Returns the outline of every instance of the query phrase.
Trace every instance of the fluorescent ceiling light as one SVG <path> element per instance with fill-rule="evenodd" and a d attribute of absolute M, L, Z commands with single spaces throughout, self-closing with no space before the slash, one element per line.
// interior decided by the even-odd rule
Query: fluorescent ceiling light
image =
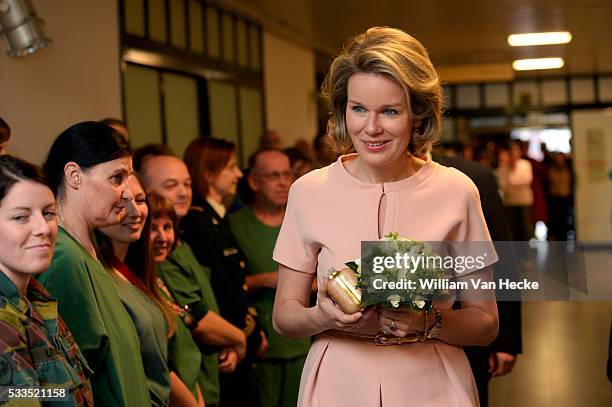
<path fill-rule="evenodd" d="M 562 44 L 569 43 L 572 39 L 572 33 L 565 31 L 561 32 L 549 32 L 535 33 L 513 34 L 509 35 L 507 39 L 509 46 L 530 46 L 539 45 Z"/>
<path fill-rule="evenodd" d="M 538 58 L 536 59 L 529 59 L 515 60 L 512 65 L 513 69 L 518 71 L 529 70 L 549 69 L 553 69 L 560 68 L 564 66 L 564 60 L 561 58 Z"/>

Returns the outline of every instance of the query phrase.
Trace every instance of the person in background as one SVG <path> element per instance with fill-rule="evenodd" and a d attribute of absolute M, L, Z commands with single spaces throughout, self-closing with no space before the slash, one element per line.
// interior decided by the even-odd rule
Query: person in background
<path fill-rule="evenodd" d="M 286 148 L 288 149 L 283 150 L 288 157 L 290 161 L 291 169 L 293 176 L 293 180 L 297 180 L 298 178 L 314 169 L 312 162 L 312 160 L 296 147 Z"/>
<path fill-rule="evenodd" d="M 4 155 L 0 159 L 0 249 L 0 400 L 7 400 L 9 386 L 27 387 L 40 386 L 47 388 L 56 387 L 68 390 L 66 406 L 93 406 L 93 397 L 88 378 L 92 373 L 69 330 L 57 310 L 57 302 L 33 277 L 46 270 L 51 262 L 58 231 L 56 215 L 55 197 L 40 168 L 15 157 Z"/>
<path fill-rule="evenodd" d="M 221 405 L 226 406 L 252 405 L 254 396 L 251 391 L 251 382 L 250 377 L 253 360 L 264 355 L 267 345 L 266 337 L 256 320 L 256 310 L 248 305 L 247 287 L 245 279 L 248 272 L 246 258 L 231 229 L 223 202 L 236 193 L 238 180 L 243 176 L 236 162 L 236 146 L 228 141 L 211 138 L 197 138 L 192 141 L 186 149 L 184 160 L 193 181 L 194 198 L 192 207 L 180 223 L 183 238 L 191 247 L 198 261 L 211 269 L 211 282 L 222 316 L 234 325 L 242 329 L 247 338 L 247 356 L 237 367 L 233 374 L 220 374 L 221 394 Z M 242 389 L 239 393 L 234 389 Z"/>
<path fill-rule="evenodd" d="M 499 333 L 496 339 L 488 346 L 473 346 L 464 348 L 472 369 L 478 390 L 481 407 L 488 407 L 488 387 L 490 379 L 508 374 L 513 370 L 518 356 L 522 351 L 521 301 L 497 301 L 499 320 Z M 499 194 L 496 180 L 490 167 L 461 158 L 444 156 L 443 154 L 432 152 L 431 156 L 432 160 L 448 167 L 456 168 L 468 176 L 474 183 L 478 189 L 483 214 L 493 242 L 513 240 L 504 213 L 504 207 Z M 494 279 L 509 278 L 513 281 L 518 281 L 518 266 L 512 252 L 499 256 L 500 262 L 493 266 Z"/>
<path fill-rule="evenodd" d="M 116 130 L 122 135 L 126 138 L 126 140 L 130 141 L 129 133 L 127 127 L 126 123 L 122 120 L 116 118 L 112 118 L 108 117 L 110 118 L 105 118 L 99 121 L 114 128 Z"/>
<path fill-rule="evenodd" d="M 0 117 L 0 155 L 6 154 L 6 147 L 11 136 L 11 130 L 8 124 Z"/>
<path fill-rule="evenodd" d="M 182 306 L 176 301 L 171 292 L 160 277 L 155 276 L 161 297 L 172 310 L 175 316 L 176 331 L 169 343 L 168 354 L 168 360 L 171 370 L 176 373 L 185 384 L 192 391 L 192 397 L 176 397 L 171 393 L 170 405 L 190 405 L 192 400 L 197 400 L 199 407 L 204 407 L 204 400 L 199 382 L 206 382 L 206 371 L 202 362 L 203 357 L 199 347 L 192 336 L 191 331 L 197 323 L 189 306 Z M 175 234 L 177 227 L 178 219 L 170 201 L 155 192 L 150 192 L 148 196 L 150 216 L 150 230 L 149 243 L 151 247 L 152 259 L 156 268 L 160 267 L 176 247 L 177 238 Z M 182 391 L 180 396 L 185 396 Z"/>
<path fill-rule="evenodd" d="M 258 319 L 268 334 L 268 348 L 264 359 L 255 363 L 254 372 L 257 401 L 260 407 L 296 406 L 301 373 L 311 342 L 310 338 L 294 339 L 281 336 L 274 331 L 272 324 L 272 314 L 278 278 L 278 265 L 271 257 L 283 219 L 287 202 L 289 188 L 293 178 L 288 155 L 279 150 L 259 150 L 250 157 L 248 182 L 250 187 L 254 192 L 254 199 L 251 205 L 231 215 L 229 219 L 232 230 L 246 257 L 248 273 L 246 277 L 250 302 L 257 310 Z"/>
<path fill-rule="evenodd" d="M 325 133 L 319 133 L 315 138 L 313 142 L 313 146 L 315 157 L 314 168 L 320 168 L 326 166 L 334 162 L 337 157 L 338 156 L 328 144 L 326 140 Z"/>
<path fill-rule="evenodd" d="M 140 352 L 140 343 L 137 332 L 117 293 L 113 279 L 98 259 L 92 237 L 94 229 L 119 223 L 124 216 L 128 202 L 134 198 L 128 185 L 128 176 L 132 172 L 131 149 L 125 138 L 110 126 L 97 122 L 82 122 L 69 127 L 56 138 L 48 153 L 43 169 L 58 199 L 57 210 L 60 228 L 55 253 L 49 270 L 37 278 L 59 302 L 59 311 L 73 334 L 94 373 L 91 379 L 96 404 L 107 406 L 149 406 L 151 402 Z"/>
<path fill-rule="evenodd" d="M 308 158 L 308 160 L 312 161 L 313 153 L 311 146 L 311 145 L 306 139 L 302 138 L 301 138 L 297 140 L 296 140 L 293 147 L 290 147 L 296 149 L 300 151 L 304 156 Z"/>
<path fill-rule="evenodd" d="M 115 283 L 118 294 L 133 320 L 139 335 L 141 355 L 148 381 L 151 399 L 154 406 L 166 406 L 172 398 L 175 405 L 195 407 L 197 403 L 191 391 L 174 371 L 170 370 L 168 363 L 168 341 L 175 335 L 176 325 L 173 313 L 161 296 L 155 274 L 150 242 L 150 221 L 146 195 L 136 176 L 132 174 L 129 178 L 129 185 L 134 199 L 128 203 L 126 214 L 119 224 L 95 230 L 99 256 L 107 269 L 115 278 Z"/>
<path fill-rule="evenodd" d="M 174 154 L 170 148 L 164 144 L 154 143 L 150 143 L 140 147 L 134 151 L 133 158 L 133 167 L 136 172 L 141 173 L 141 169 L 145 166 L 147 161 L 151 158 L 158 156 L 174 156 Z"/>
<path fill-rule="evenodd" d="M 570 222 L 573 197 L 573 186 L 574 182 L 572 170 L 568 164 L 566 156 L 562 152 L 557 152 L 552 155 L 552 162 L 547 172 L 549 184 L 548 198 L 550 214 L 549 229 L 549 240 L 565 241 L 571 226 Z"/>
<path fill-rule="evenodd" d="M 507 213 L 512 233 L 513 239 L 519 241 L 528 241 L 531 237 L 533 233 L 533 225 L 531 221 L 531 214 L 533 202 L 533 192 L 531 186 L 533 177 L 531 164 L 526 160 L 522 158 L 521 148 L 517 143 L 513 143 L 509 152 L 502 150 L 499 155 L 499 166 L 497 170 L 497 174 L 499 186 Z"/>
<path fill-rule="evenodd" d="M 207 406 L 216 406 L 220 400 L 219 370 L 226 375 L 234 371 L 239 360 L 245 357 L 246 345 L 246 337 L 242 331 L 219 315 L 219 308 L 211 284 L 211 271 L 200 264 L 193 252 L 190 245 L 176 237 L 175 247 L 165 261 L 158 265 L 157 271 L 175 300 L 182 307 L 189 306 L 195 321 L 191 327 L 193 338 L 200 347 L 202 355 L 202 373 L 199 381 Z M 140 170 L 141 178 L 147 191 L 157 193 L 171 202 L 179 222 L 187 214 L 191 204 L 192 192 L 190 175 L 184 162 L 176 157 L 167 155 L 154 155 L 145 160 Z"/>
<path fill-rule="evenodd" d="M 259 149 L 282 149 L 282 141 L 280 135 L 274 130 L 268 130 L 260 137 L 259 144 Z"/>
<path fill-rule="evenodd" d="M 528 141 L 518 141 L 514 143 L 520 147 L 521 154 L 521 158 L 531 163 L 532 175 L 531 187 L 533 198 L 530 220 L 530 226 L 533 230 L 537 222 L 549 223 L 548 216 L 547 191 L 548 188 L 547 169 L 543 160 L 539 161 L 528 156 L 529 143 Z"/>

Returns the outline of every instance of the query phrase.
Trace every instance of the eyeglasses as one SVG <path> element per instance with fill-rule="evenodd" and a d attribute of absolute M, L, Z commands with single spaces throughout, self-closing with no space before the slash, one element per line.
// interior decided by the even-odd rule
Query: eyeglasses
<path fill-rule="evenodd" d="M 282 180 L 280 179 L 288 180 L 292 180 L 293 178 L 293 173 L 290 171 L 284 171 L 286 172 L 281 172 L 261 173 L 257 173 L 253 174 L 255 175 L 262 178 L 267 181 L 272 182 L 276 182 Z"/>

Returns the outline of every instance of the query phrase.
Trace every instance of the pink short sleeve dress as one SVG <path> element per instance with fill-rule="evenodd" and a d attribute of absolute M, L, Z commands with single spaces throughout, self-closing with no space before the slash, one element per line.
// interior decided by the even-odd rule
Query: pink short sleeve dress
<path fill-rule="evenodd" d="M 379 184 L 368 184 L 356 179 L 346 171 L 343 162 L 355 158 L 354 154 L 342 157 L 329 166 L 304 175 L 292 185 L 285 217 L 274 252 L 274 260 L 298 272 L 316 273 L 319 284 L 327 278 L 332 268 L 343 268 L 345 262 L 360 257 L 360 241 L 379 239 L 379 229 L 384 233 L 397 232 L 402 236 L 425 241 L 491 241 L 482 213 L 477 189 L 468 177 L 458 171 L 428 160 L 417 173 L 401 181 Z M 298 405 L 308 407 L 349 406 L 353 407 L 390 406 L 430 406 L 461 407 L 478 405 L 476 386 L 466 357 L 462 349 L 436 340 L 398 346 L 382 346 L 318 334 L 311 348 L 302 373 Z M 375 334 L 380 332 L 377 318 L 373 317 L 360 333 Z M 497 260 L 494 250 L 486 265 L 493 264 Z M 384 213 L 379 217 L 380 203 L 384 199 Z M 384 219 L 384 225 L 379 228 L 379 219 Z"/>

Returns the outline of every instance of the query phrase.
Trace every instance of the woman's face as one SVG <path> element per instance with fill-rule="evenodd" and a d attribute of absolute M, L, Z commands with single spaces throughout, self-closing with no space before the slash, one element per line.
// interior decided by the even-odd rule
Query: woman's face
<path fill-rule="evenodd" d="M 237 164 L 236 155 L 232 154 L 226 166 L 214 177 L 210 183 L 210 189 L 214 191 L 223 198 L 236 194 L 238 181 L 243 175 Z"/>
<path fill-rule="evenodd" d="M 148 207 L 146 201 L 146 195 L 136 176 L 130 175 L 128 178 L 128 185 L 131 193 L 134 198 L 127 203 L 125 214 L 119 224 L 101 228 L 100 231 L 114 241 L 125 243 L 131 243 L 136 241 L 140 238 L 148 213 Z"/>
<path fill-rule="evenodd" d="M 31 181 L 23 180 L 14 184 L 0 202 L 0 270 L 6 274 L 17 286 L 25 287 L 30 276 L 38 274 L 46 270 L 50 265 L 53 255 L 53 251 L 58 232 L 55 208 L 55 199 L 51 190 L 45 185 Z"/>
<path fill-rule="evenodd" d="M 393 164 L 408 151 L 408 145 L 413 128 L 420 126 L 420 121 L 414 121 L 403 88 L 396 82 L 381 74 L 371 73 L 355 73 L 349 78 L 347 93 L 346 122 L 348 132 L 361 161 L 371 166 L 385 166 Z"/>
<path fill-rule="evenodd" d="M 82 182 L 79 187 L 77 196 L 82 210 L 87 216 L 87 220 L 91 226 L 99 228 L 118 224 L 125 215 L 127 204 L 133 197 L 128 184 L 128 178 L 132 171 L 132 159 L 130 155 L 96 165 L 82 172 Z"/>
<path fill-rule="evenodd" d="M 151 237 L 153 257 L 155 263 L 162 263 L 166 259 L 170 252 L 175 240 L 174 228 L 171 220 L 167 215 L 151 219 Z"/>

